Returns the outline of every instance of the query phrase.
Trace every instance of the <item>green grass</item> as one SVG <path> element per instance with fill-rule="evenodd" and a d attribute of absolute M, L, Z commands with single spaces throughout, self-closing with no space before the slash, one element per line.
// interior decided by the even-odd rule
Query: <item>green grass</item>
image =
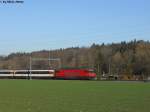
<path fill-rule="evenodd" d="M 138 82 L 105 82 L 93 81 L 72 81 L 50 80 L 30 80 L 32 81 L 26 80 L 0 80 L 0 112 L 146 112 L 150 111 L 150 83 Z"/>

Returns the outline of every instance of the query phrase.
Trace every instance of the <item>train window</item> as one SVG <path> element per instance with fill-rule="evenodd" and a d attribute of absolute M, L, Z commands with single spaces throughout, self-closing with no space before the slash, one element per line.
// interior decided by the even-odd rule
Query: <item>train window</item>
<path fill-rule="evenodd" d="M 50 71 L 31 71 L 31 74 L 52 74 L 54 72 Z M 30 74 L 30 71 L 16 71 L 15 74 Z"/>
<path fill-rule="evenodd" d="M 24 71 L 18 71 L 20 72 L 15 72 L 15 74 L 28 74 L 30 73 L 26 71 L 22 72 Z"/>
<path fill-rule="evenodd" d="M 0 72 L 0 74 L 12 74 L 12 72 L 6 72 L 2 71 L 4 72 Z"/>
<path fill-rule="evenodd" d="M 49 71 L 32 71 L 32 74 L 49 74 Z"/>

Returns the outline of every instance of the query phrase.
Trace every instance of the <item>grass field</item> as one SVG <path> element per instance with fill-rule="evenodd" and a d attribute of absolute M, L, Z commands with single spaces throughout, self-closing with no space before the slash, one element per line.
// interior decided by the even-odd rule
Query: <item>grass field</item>
<path fill-rule="evenodd" d="M 146 112 L 150 111 L 150 83 L 138 82 L 105 82 L 93 81 L 75 81 L 47 80 L 30 80 L 32 81 L 26 80 L 0 80 L 0 112 Z"/>

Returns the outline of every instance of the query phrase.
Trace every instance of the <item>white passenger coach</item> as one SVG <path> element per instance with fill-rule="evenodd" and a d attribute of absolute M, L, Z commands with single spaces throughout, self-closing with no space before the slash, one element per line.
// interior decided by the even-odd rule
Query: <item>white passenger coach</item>
<path fill-rule="evenodd" d="M 46 78 L 44 79 L 49 78 L 53 78 L 55 74 L 55 70 L 0 70 L 0 78 L 10 78 L 17 79 L 21 78 L 22 79 L 27 78 L 25 79 L 32 78 Z"/>

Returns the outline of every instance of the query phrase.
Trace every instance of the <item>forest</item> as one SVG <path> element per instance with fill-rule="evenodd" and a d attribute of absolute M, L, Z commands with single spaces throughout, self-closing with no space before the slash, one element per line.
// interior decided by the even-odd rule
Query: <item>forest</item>
<path fill-rule="evenodd" d="M 73 47 L 61 49 L 51 50 L 52 51 L 46 50 L 36 51 L 29 53 L 22 52 L 12 53 L 6 56 L 0 56 L 0 69 L 3 70 L 10 69 L 8 70 L 23 69 L 29 69 L 30 63 L 30 57 L 38 59 L 38 58 L 42 58 L 46 59 L 51 58 L 60 58 L 61 62 L 61 67 L 64 68 L 93 68 L 98 75 L 99 77 L 103 74 L 120 75 L 139 75 L 149 76 L 150 74 L 150 41 L 138 40 L 133 40 L 128 42 L 124 41 L 118 43 L 114 43 L 106 44 L 105 43 L 99 44 L 94 44 L 94 43 L 89 47 Z M 32 62 L 32 68 L 35 69 L 49 69 L 51 68 L 56 69 L 60 67 L 60 63 L 56 61 L 41 60 L 37 60 Z"/>

